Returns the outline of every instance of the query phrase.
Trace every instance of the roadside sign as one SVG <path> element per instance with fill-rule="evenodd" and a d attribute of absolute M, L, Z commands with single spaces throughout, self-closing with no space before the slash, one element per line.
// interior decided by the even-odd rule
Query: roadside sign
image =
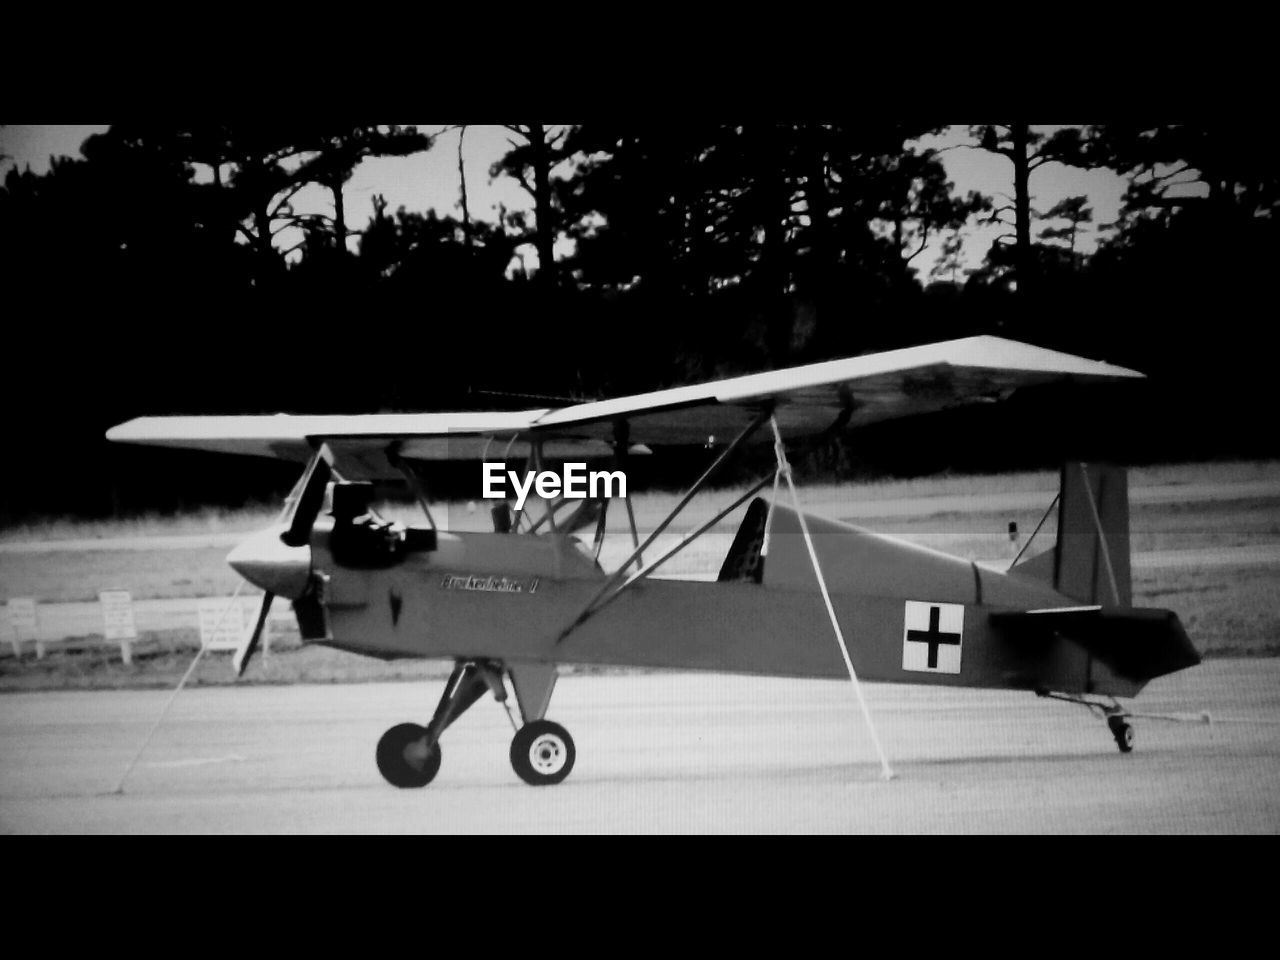
<path fill-rule="evenodd" d="M 10 598 L 6 605 L 11 644 L 16 658 L 21 656 L 21 644 L 26 641 L 37 641 L 37 657 L 43 656 L 43 645 L 39 642 L 36 603 L 35 598 Z"/>
<path fill-rule="evenodd" d="M 246 622 L 246 606 L 239 598 L 225 597 L 199 599 L 198 604 L 198 621 L 201 646 L 212 651 L 233 651 L 237 649 L 247 629 L 252 629 Z"/>
<path fill-rule="evenodd" d="M 131 665 L 131 644 L 137 637 L 131 593 L 124 590 L 109 590 L 99 592 L 99 599 L 102 609 L 104 629 L 104 638 L 109 641 L 120 641 L 123 662 L 127 665 Z"/>

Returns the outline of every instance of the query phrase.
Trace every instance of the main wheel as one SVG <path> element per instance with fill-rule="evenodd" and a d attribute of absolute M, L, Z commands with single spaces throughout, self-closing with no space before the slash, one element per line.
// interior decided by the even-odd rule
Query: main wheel
<path fill-rule="evenodd" d="M 514 736 L 510 750 L 510 759 L 515 772 L 527 783 L 535 786 L 557 784 L 564 780 L 572 770 L 576 756 L 574 743 L 568 732 L 561 725 L 545 720 L 538 720 L 524 725 Z"/>
<path fill-rule="evenodd" d="M 1132 752 L 1134 744 L 1134 729 L 1123 717 L 1109 717 L 1108 724 L 1119 749 L 1123 753 Z"/>
<path fill-rule="evenodd" d="M 426 743 L 427 728 L 411 723 L 402 723 L 387 730 L 379 740 L 376 751 L 377 766 L 384 778 L 393 785 L 400 788 L 417 788 L 425 786 L 433 780 L 439 769 L 441 761 L 441 751 L 438 743 L 429 748 Z"/>

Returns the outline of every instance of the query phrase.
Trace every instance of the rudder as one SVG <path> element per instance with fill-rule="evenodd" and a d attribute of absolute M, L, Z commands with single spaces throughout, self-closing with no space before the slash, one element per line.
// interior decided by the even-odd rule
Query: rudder
<path fill-rule="evenodd" d="M 1132 607 L 1132 587 L 1130 561 L 1130 531 L 1127 474 L 1125 468 L 1112 465 L 1069 462 L 1061 468 L 1057 543 L 1051 552 L 1018 564 L 1014 569 L 1023 574 L 1050 581 L 1058 591 L 1084 603 Z"/>

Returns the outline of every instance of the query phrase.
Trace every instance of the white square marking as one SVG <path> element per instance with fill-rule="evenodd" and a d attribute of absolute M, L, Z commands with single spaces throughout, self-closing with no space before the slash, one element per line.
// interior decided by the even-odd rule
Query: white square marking
<path fill-rule="evenodd" d="M 959 674 L 961 667 L 964 604 L 935 603 L 905 600 L 902 668 L 907 671 Z"/>

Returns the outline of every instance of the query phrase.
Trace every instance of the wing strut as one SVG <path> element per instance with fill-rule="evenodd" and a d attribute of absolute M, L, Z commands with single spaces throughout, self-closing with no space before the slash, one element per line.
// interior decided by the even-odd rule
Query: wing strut
<path fill-rule="evenodd" d="M 400 442 L 398 441 L 387 448 L 386 455 L 388 462 L 400 472 L 404 478 L 433 530 L 439 530 L 431 512 L 425 488 L 421 478 L 413 467 L 399 455 Z"/>
<path fill-rule="evenodd" d="M 630 452 L 630 425 L 626 419 L 620 418 L 614 422 L 614 436 L 613 440 L 615 460 L 619 468 L 625 468 Z M 643 557 L 640 551 L 640 542 L 630 492 L 625 498 L 625 503 L 633 547 L 636 551 L 636 566 L 637 572 L 643 568 Z M 599 547 L 597 547 L 597 559 L 599 554 Z"/>
<path fill-rule="evenodd" d="M 580 625 L 640 579 L 706 529 L 705 525 L 685 540 L 674 550 L 646 569 L 642 569 L 628 580 L 622 582 L 630 565 L 639 560 L 642 554 L 666 529 L 676 517 L 750 436 L 772 417 L 771 407 L 765 407 L 753 420 L 725 449 L 703 473 L 666 517 L 605 582 L 580 613 L 558 636 L 556 643 L 560 643 Z M 714 519 L 715 523 L 730 511 L 726 511 Z M 630 512 L 630 501 L 628 497 L 628 508 Z M 635 531 L 632 517 L 633 536 Z"/>
<path fill-rule="evenodd" d="M 560 640 L 590 616 L 599 612 L 638 581 L 647 578 L 658 568 L 714 526 L 773 481 L 772 477 L 766 476 L 758 480 L 741 495 L 711 518 L 686 535 L 678 543 L 659 558 L 633 575 L 612 592 L 605 595 L 599 595 L 593 600 L 594 606 L 589 606 L 582 616 L 562 635 Z"/>
<path fill-rule="evenodd" d="M 1061 498 L 1061 488 L 1050 504 L 1039 522 L 1026 542 L 1018 552 L 1009 566 L 1008 570 L 1012 570 L 1029 548 L 1046 521 L 1051 514 L 1055 506 L 1057 506 Z"/>
<path fill-rule="evenodd" d="M 629 493 L 625 500 L 630 530 L 638 568 L 643 565 L 642 550 L 639 539 L 632 502 Z"/>
<path fill-rule="evenodd" d="M 864 697 L 837 617 L 827 589 L 825 581 L 793 480 L 790 466 L 786 456 L 782 438 L 775 418 L 771 414 L 770 421 L 775 439 L 775 451 L 777 462 L 777 473 L 786 480 L 803 536 L 832 626 L 859 703 L 880 760 L 883 779 L 888 780 L 894 777 L 881 744 Z"/>
<path fill-rule="evenodd" d="M 1101 552 L 1113 597 L 1113 602 L 1118 605 L 1124 605 L 1119 592 L 1108 542 L 1101 520 L 1086 466 L 1082 461 L 1079 466 L 1083 482 L 1083 490 L 1089 505 L 1093 521 L 1099 540 Z"/>

